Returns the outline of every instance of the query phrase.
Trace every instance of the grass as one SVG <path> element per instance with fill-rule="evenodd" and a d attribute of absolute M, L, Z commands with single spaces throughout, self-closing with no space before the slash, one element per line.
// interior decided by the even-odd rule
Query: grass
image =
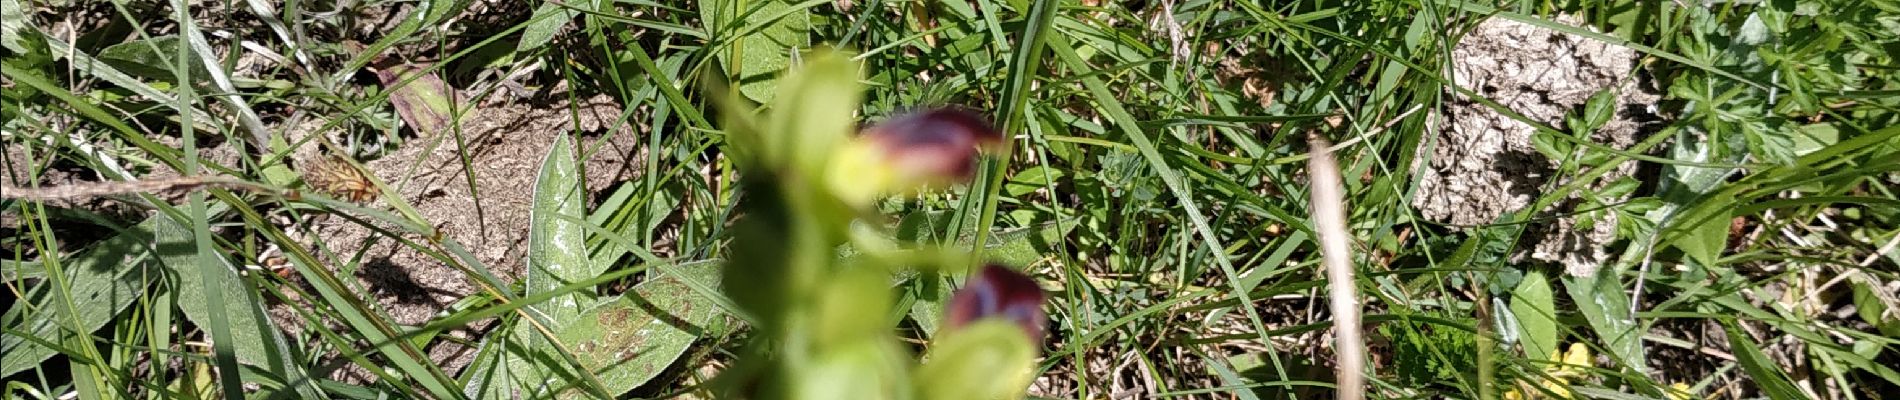
<path fill-rule="evenodd" d="M 1900 382 L 1900 72 L 1897 4 L 1838 0 L 1698 4 L 1601 0 L 1491 4 L 1449 2 L 977 1 L 419 2 L 65 2 L 0 0 L 0 104 L 7 176 L 0 214 L 7 308 L 0 345 L 7 398 L 282 397 L 286 398 L 499 397 L 521 376 L 548 377 L 580 397 L 707 397 L 746 349 L 753 319 L 727 298 L 713 269 L 732 255 L 744 171 L 732 145 L 756 104 L 770 104 L 781 72 L 823 45 L 855 50 L 866 90 L 857 113 L 867 122 L 938 104 L 981 110 L 1009 135 L 1010 151 L 985 160 L 971 184 L 878 203 L 897 239 L 971 249 L 1030 271 L 1048 292 L 1051 323 L 1030 393 L 1041 398 L 1304 398 L 1332 393 L 1334 333 L 1306 181 L 1306 134 L 1332 138 L 1341 173 L 1369 348 L 1366 395 L 1373 398 L 1882 398 Z M 1607 94 L 1556 117 L 1533 116 L 1479 87 L 1458 86 L 1456 49 L 1486 22 L 1507 20 L 1632 50 L 1627 88 L 1655 93 L 1652 104 L 1623 105 Z M 1420 210 L 1435 147 L 1448 146 L 1450 109 L 1471 104 L 1527 125 L 1544 176 L 1513 207 L 1480 224 L 1453 224 Z M 918 348 L 930 341 L 955 274 L 920 273 L 900 282 L 890 322 Z M 1554 227 L 1610 225 L 1594 269 L 1526 257 Z M 629 337 L 570 327 L 574 318 L 678 312 L 691 327 Z M 358 192 L 311 186 L 303 175 L 332 154 L 366 175 L 341 181 Z M 388 270 L 457 289 L 404 298 L 418 289 L 374 278 Z M 1595 133 L 1638 116 L 1641 136 L 1616 144 Z M 536 151 L 498 168 L 495 147 L 518 142 Z M 640 343 L 639 357 L 615 358 L 605 343 Z M 467 197 L 472 207 L 451 210 L 432 192 Z M 539 176 L 533 189 L 496 183 L 509 176 Z M 447 223 L 454 213 L 476 214 L 479 228 Z M 512 106 L 525 126 L 494 120 Z M 484 239 L 512 228 L 520 243 Z M 614 112 L 594 113 L 594 98 L 606 98 Z M 374 240 L 330 237 L 348 228 Z"/>

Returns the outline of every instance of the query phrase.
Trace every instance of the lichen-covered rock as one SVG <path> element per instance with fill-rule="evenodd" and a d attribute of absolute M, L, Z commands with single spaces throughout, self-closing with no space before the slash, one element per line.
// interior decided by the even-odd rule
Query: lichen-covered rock
<path fill-rule="evenodd" d="M 1634 72 L 1639 55 L 1631 49 L 1502 18 L 1492 18 L 1468 34 L 1453 51 L 1453 82 L 1524 116 L 1560 128 L 1566 114 L 1578 109 L 1593 95 L 1608 88 L 1617 92 L 1615 117 L 1590 137 L 1593 141 L 1623 150 L 1650 133 L 1641 126 L 1659 97 L 1640 86 Z M 1550 181 L 1561 160 L 1550 160 L 1532 146 L 1531 138 L 1536 129 L 1471 98 L 1454 92 L 1442 111 L 1440 137 L 1421 144 L 1419 166 L 1425 169 L 1414 206 L 1429 220 L 1447 224 L 1469 226 L 1494 222 L 1499 216 L 1527 207 L 1539 194 L 1566 183 Z M 1564 217 L 1536 226 L 1525 236 L 1529 251 L 1514 256 L 1564 264 L 1571 274 L 1591 274 L 1608 256 L 1602 245 L 1613 238 L 1615 222 L 1613 215 L 1582 231 L 1574 217 Z M 1592 188 L 1634 173 L 1636 164 L 1628 161 L 1603 177 Z M 1575 208 L 1575 196 L 1541 215 L 1562 215 Z"/>

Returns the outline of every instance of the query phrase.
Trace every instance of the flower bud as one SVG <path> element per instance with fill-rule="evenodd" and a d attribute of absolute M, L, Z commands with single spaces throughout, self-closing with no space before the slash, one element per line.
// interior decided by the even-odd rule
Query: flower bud
<path fill-rule="evenodd" d="M 920 189 L 968 181 L 975 173 L 979 150 L 1000 147 L 1004 142 L 1001 134 L 980 115 L 955 108 L 938 108 L 892 118 L 867 128 L 835 154 L 827 171 L 830 189 L 847 203 L 862 206 L 883 195 L 912 192 Z"/>
<path fill-rule="evenodd" d="M 954 330 L 988 318 L 997 318 L 1009 321 L 1022 330 L 1031 343 L 1042 343 L 1047 318 L 1042 308 L 1044 298 L 1042 290 L 1032 278 L 1014 270 L 992 264 L 985 266 L 966 281 L 966 285 L 954 294 L 947 307 L 945 329 Z"/>

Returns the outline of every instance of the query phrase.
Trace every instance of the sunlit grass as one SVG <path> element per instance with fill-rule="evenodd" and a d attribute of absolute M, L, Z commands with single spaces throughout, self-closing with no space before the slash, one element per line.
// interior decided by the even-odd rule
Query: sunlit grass
<path fill-rule="evenodd" d="M 495 371 L 530 364 L 579 396 L 705 396 L 754 335 L 721 286 L 682 272 L 732 259 L 744 163 L 732 143 L 753 104 L 770 104 L 781 67 L 801 65 L 818 45 L 855 50 L 866 92 L 857 114 L 865 124 L 928 107 L 954 105 L 981 112 L 1005 131 L 1008 149 L 984 158 L 971 183 L 872 203 L 898 240 L 943 243 L 1026 269 L 1048 291 L 1050 324 L 1031 394 L 1048 398 L 1305 398 L 1332 394 L 1334 333 L 1307 192 L 1307 134 L 1331 137 L 1342 176 L 1371 360 L 1366 371 L 1369 398 L 1803 398 L 1878 398 L 1900 385 L 1900 275 L 1900 87 L 1890 4 L 1826 0 L 1714 4 L 1620 1 L 1515 4 L 1152 1 L 1146 2 L 653 1 L 508 3 L 366 1 L 330 3 L 63 2 L 0 0 L 6 200 L 0 200 L 7 308 L 0 345 L 7 398 L 118 397 L 458 398 L 498 393 Z M 1524 99 L 1489 98 L 1452 75 L 1453 48 L 1485 19 L 1514 21 L 1634 50 L 1628 82 L 1661 98 L 1654 105 L 1579 106 L 1557 121 L 1514 115 L 1539 133 L 1525 158 L 1557 160 L 1519 208 L 1477 226 L 1435 222 L 1416 209 L 1431 146 L 1447 146 L 1447 108 L 1460 103 L 1507 110 Z M 603 350 L 556 339 L 542 358 L 507 361 L 498 342 L 562 336 L 563 299 L 632 299 L 626 293 L 677 293 L 665 302 L 720 310 L 719 324 L 684 336 L 677 357 L 637 357 L 650 374 L 603 375 L 581 370 Z M 509 227 L 506 191 L 478 178 L 495 140 L 553 139 L 574 159 L 573 184 L 623 177 Z M 422 324 L 400 324 L 382 299 L 398 288 L 366 279 L 378 267 L 369 245 L 324 237 L 327 228 L 354 225 L 469 285 Z M 1581 215 L 1616 227 L 1593 274 L 1526 256 L 1546 224 Z M 959 274 L 903 273 L 890 320 L 908 344 L 928 344 Z M 527 249 L 553 245 L 525 232 L 565 231 L 570 261 L 600 268 L 554 281 L 523 281 L 548 252 L 475 247 L 461 234 L 517 228 Z M 444 178 L 471 195 L 486 226 L 450 226 L 429 217 L 424 180 Z M 1604 114 L 1646 115 L 1644 136 L 1625 146 L 1593 140 Z M 533 133 L 484 111 L 519 106 L 563 129 Z M 371 162 L 413 148 L 447 149 L 448 158 L 373 169 Z M 633 171 L 596 171 L 585 161 L 636 143 Z M 620 108 L 584 130 L 579 101 L 605 95 Z M 515 154 L 525 175 L 544 174 L 550 154 Z M 1623 184 L 1613 170 L 1633 163 L 1637 172 Z"/>

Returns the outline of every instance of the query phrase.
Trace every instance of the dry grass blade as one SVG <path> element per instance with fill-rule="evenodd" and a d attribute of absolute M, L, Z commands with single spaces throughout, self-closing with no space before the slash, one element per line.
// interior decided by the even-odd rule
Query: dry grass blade
<path fill-rule="evenodd" d="M 1336 400 L 1359 400 L 1364 398 L 1364 348 L 1359 303 L 1346 228 L 1343 186 L 1338 166 L 1329 150 L 1331 143 L 1315 134 L 1310 134 L 1308 138 L 1311 155 L 1308 162 L 1311 191 L 1311 209 L 1329 285 L 1329 301 L 1336 331 L 1337 385 Z"/>
<path fill-rule="evenodd" d="M 64 200 L 138 193 L 155 193 L 179 190 L 189 191 L 209 187 L 219 187 L 271 193 L 276 191 L 263 186 L 225 178 L 205 177 L 176 177 L 163 179 L 115 182 L 104 182 L 42 187 L 0 187 L 0 198 L 36 201 Z"/>

